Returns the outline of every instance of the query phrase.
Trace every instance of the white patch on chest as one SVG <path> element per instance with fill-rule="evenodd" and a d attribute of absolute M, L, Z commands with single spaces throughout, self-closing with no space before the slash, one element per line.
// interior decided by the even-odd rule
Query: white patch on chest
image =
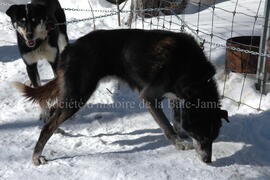
<path fill-rule="evenodd" d="M 65 35 L 64 35 L 61 33 L 59 33 L 58 41 L 58 45 L 60 53 L 62 53 L 63 49 L 64 50 L 68 43 L 66 40 Z"/>
<path fill-rule="evenodd" d="M 48 44 L 48 40 L 47 40 L 43 42 L 37 49 L 26 54 L 23 54 L 23 57 L 27 64 L 30 65 L 36 63 L 40 60 L 42 59 L 46 59 L 49 62 L 53 63 L 55 60 L 57 53 L 57 48 L 53 47 L 52 47 Z"/>

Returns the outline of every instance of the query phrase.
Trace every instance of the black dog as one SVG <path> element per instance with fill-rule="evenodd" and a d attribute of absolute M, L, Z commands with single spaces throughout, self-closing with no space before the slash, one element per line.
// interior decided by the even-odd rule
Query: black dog
<path fill-rule="evenodd" d="M 64 23 L 66 20 L 65 14 L 58 1 L 56 0 L 32 0 L 31 4 L 21 5 L 13 5 L 7 10 L 6 14 L 10 17 L 17 34 L 17 38 L 19 50 L 25 63 L 27 67 L 27 72 L 33 86 L 36 87 L 41 85 L 39 76 L 37 68 L 37 63 L 39 59 L 45 58 L 51 65 L 55 73 L 60 53 L 68 43 L 68 39 L 66 29 L 66 25 L 55 26 L 55 24 L 60 23 Z"/>
<path fill-rule="evenodd" d="M 195 147 L 201 158 L 205 162 L 211 162 L 212 146 L 213 141 L 217 138 L 221 124 L 221 118 L 228 119 L 228 112 L 220 109 L 219 96 L 214 78 L 215 71 L 214 67 L 207 60 L 203 52 L 195 40 L 190 36 L 186 34 L 154 30 L 150 31 L 142 30 L 101 30 L 92 32 L 76 41 L 74 44 L 68 45 L 62 54 L 57 73 L 57 78 L 42 87 L 32 88 L 19 83 L 15 83 L 18 89 L 23 92 L 26 97 L 34 101 L 39 102 L 41 106 L 45 107 L 48 101 L 58 99 L 57 104 L 51 109 L 52 115 L 47 123 L 43 128 L 33 154 L 33 164 L 38 165 L 45 163 L 46 159 L 41 154 L 46 143 L 60 124 L 77 112 L 81 106 L 85 104 L 96 88 L 100 80 L 108 76 L 113 76 L 129 84 L 130 87 L 139 91 L 141 98 L 147 103 L 147 107 L 150 112 L 163 131 L 165 135 L 177 148 L 184 149 L 188 149 L 193 148 L 191 143 L 181 140 L 179 134 L 183 134 L 187 135 L 193 139 Z M 165 96 L 171 97 L 174 111 L 174 125 L 177 133 L 173 128 L 158 104 L 160 103 Z M 177 98 L 183 99 L 182 112 L 177 105 L 179 100 Z"/>

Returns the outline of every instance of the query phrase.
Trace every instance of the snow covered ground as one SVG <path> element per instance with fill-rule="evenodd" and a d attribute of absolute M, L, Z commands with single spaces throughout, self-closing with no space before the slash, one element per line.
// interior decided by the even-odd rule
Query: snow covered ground
<path fill-rule="evenodd" d="M 26 102 L 16 90 L 10 84 L 11 80 L 24 82 L 28 79 L 25 66 L 18 52 L 14 33 L 4 26 L 10 22 L 5 14 L 0 12 L 0 110 L 0 179 L 68 179 L 73 180 L 80 179 L 134 179 L 138 180 L 147 179 L 181 179 L 208 180 L 225 179 L 240 180 L 245 179 L 270 180 L 270 111 L 259 113 L 245 106 L 238 108 L 237 104 L 227 100 L 223 100 L 223 108 L 229 110 L 231 123 L 224 123 L 219 137 L 213 145 L 213 162 L 210 166 L 200 162 L 194 151 L 178 151 L 166 140 L 150 115 L 145 109 L 141 107 L 142 103 L 138 100 L 137 95 L 124 86 L 117 90 L 115 81 L 103 83 L 88 103 L 87 107 L 83 108 L 72 120 L 66 122 L 62 127 L 67 133 L 66 135 L 54 134 L 46 146 L 44 153 L 51 161 L 46 165 L 38 167 L 33 166 L 31 160 L 31 154 L 38 137 L 42 123 L 38 121 L 39 110 L 38 106 Z M 230 37 L 232 15 L 216 8 L 214 29 L 214 33 L 226 39 Z M 211 60 L 216 66 L 218 72 L 216 78 L 222 93 L 224 83 L 224 61 L 225 49 L 212 47 Z M 244 35 L 251 35 L 254 19 L 238 14 L 235 18 L 234 31 L 233 36 Z M 239 98 L 242 83 L 244 79 L 242 75 L 231 73 L 226 84 L 225 94 L 235 99 Z M 246 81 L 242 102 L 258 107 L 260 95 L 254 88 L 254 77 L 250 76 Z M 93 21 L 68 25 L 69 37 L 73 40 L 85 34 L 93 29 Z M 258 0 L 240 0 L 237 10 L 254 16 L 259 6 Z M 200 31 L 211 32 L 212 8 L 205 8 L 200 13 Z M 113 16 L 96 20 L 96 27 L 107 29 L 117 28 L 117 17 Z M 60 0 L 63 7 L 74 8 L 89 8 L 88 0 Z M 196 27 L 198 15 L 195 6 L 190 5 L 184 18 L 190 26 Z M 39 67 L 42 79 L 52 79 L 52 72 L 46 62 L 41 62 Z M 102 0 L 91 0 L 94 9 L 102 9 L 109 10 L 116 7 Z M 81 12 L 73 12 L 67 11 L 68 20 L 91 17 L 91 13 Z M 233 12 L 236 0 L 220 2 L 217 6 Z M 270 108 L 270 95 L 265 95 L 263 99 L 262 108 L 266 110 Z M 260 35 L 262 20 L 258 19 L 254 27 L 254 35 Z M 128 102 L 136 103 L 134 108 L 124 108 Z M 7 3 L 22 2 L 18 0 L 0 0 Z M 121 22 L 126 22 L 128 15 L 121 15 Z M 213 42 L 224 44 L 222 39 L 214 38 Z M 179 25 L 173 24 L 171 29 L 179 29 Z M 179 20 L 174 17 L 172 22 L 181 24 Z M 206 53 L 210 56 L 209 46 L 205 48 Z M 261 15 L 263 10 L 263 3 L 258 14 Z M 138 23 L 132 25 L 138 27 L 142 25 Z M 144 28 L 150 28 L 149 24 L 145 24 Z M 0 6 L 2 12 L 7 8 Z M 153 23 L 158 23 L 156 19 L 152 19 Z M 210 39 L 205 35 L 201 34 L 201 36 Z M 95 13 L 96 16 L 103 13 Z"/>

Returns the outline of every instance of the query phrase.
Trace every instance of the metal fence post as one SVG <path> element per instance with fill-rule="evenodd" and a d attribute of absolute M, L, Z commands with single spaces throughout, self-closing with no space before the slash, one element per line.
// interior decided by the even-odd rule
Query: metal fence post
<path fill-rule="evenodd" d="M 257 79 L 258 81 L 256 85 L 256 89 L 261 91 L 261 93 L 266 94 L 266 82 L 267 78 L 266 63 L 266 57 L 263 56 L 259 56 L 258 60 L 257 73 Z M 270 34 L 269 22 L 270 12 L 270 0 L 266 0 L 265 3 L 264 18 L 265 16 L 264 22 L 263 31 L 261 35 L 260 44 L 259 53 L 266 53 L 267 48 L 266 47 L 266 40 L 267 38 Z"/>
<path fill-rule="evenodd" d="M 119 28 L 121 26 L 120 15 L 120 9 L 119 0 L 116 0 L 117 7 L 118 15 L 118 22 Z"/>

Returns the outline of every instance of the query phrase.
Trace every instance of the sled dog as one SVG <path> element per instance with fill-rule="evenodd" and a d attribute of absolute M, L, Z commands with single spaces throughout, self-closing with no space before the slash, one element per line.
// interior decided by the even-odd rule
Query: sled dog
<path fill-rule="evenodd" d="M 77 40 L 75 43 L 68 45 L 62 53 L 60 62 L 58 66 L 56 78 L 43 86 L 35 88 L 29 87 L 20 83 L 15 83 L 16 87 L 30 100 L 39 103 L 42 107 L 47 108 L 47 102 L 53 100 L 57 102 L 50 110 L 48 123 L 43 128 L 34 150 L 32 159 L 34 164 L 38 165 L 46 163 L 45 157 L 41 156 L 44 147 L 46 143 L 61 123 L 68 119 L 75 113 L 86 103 L 96 89 L 101 79 L 108 77 L 114 77 L 125 82 L 133 89 L 139 92 L 139 97 L 144 100 L 150 113 L 163 131 L 167 139 L 180 150 L 190 149 L 194 147 L 199 155 L 202 161 L 207 163 L 211 163 L 212 147 L 213 142 L 217 137 L 222 124 L 221 119 L 228 120 L 228 113 L 220 108 L 219 96 L 215 81 L 213 77 L 215 74 L 215 69 L 212 64 L 208 61 L 203 51 L 194 39 L 190 35 L 165 31 L 155 30 L 120 29 L 122 30 L 100 30 L 94 31 Z M 173 126 L 170 122 L 159 105 L 165 96 L 171 98 L 173 114 Z M 184 135 L 192 138 L 194 143 L 182 140 L 182 138 Z M 181 110 L 178 105 L 181 98 Z"/>
<path fill-rule="evenodd" d="M 26 65 L 27 72 L 31 82 L 34 87 L 41 86 L 40 78 L 37 67 L 38 60 L 45 59 L 49 62 L 54 72 L 56 73 L 57 64 L 59 59 L 59 55 L 63 50 L 68 43 L 68 39 L 66 25 L 64 24 L 57 26 L 56 23 L 65 23 L 66 19 L 65 14 L 58 1 L 56 0 L 32 0 L 30 4 L 17 5 L 13 5 L 5 12 L 11 19 L 12 24 L 15 30 L 16 30 L 18 47 L 23 60 Z"/>

